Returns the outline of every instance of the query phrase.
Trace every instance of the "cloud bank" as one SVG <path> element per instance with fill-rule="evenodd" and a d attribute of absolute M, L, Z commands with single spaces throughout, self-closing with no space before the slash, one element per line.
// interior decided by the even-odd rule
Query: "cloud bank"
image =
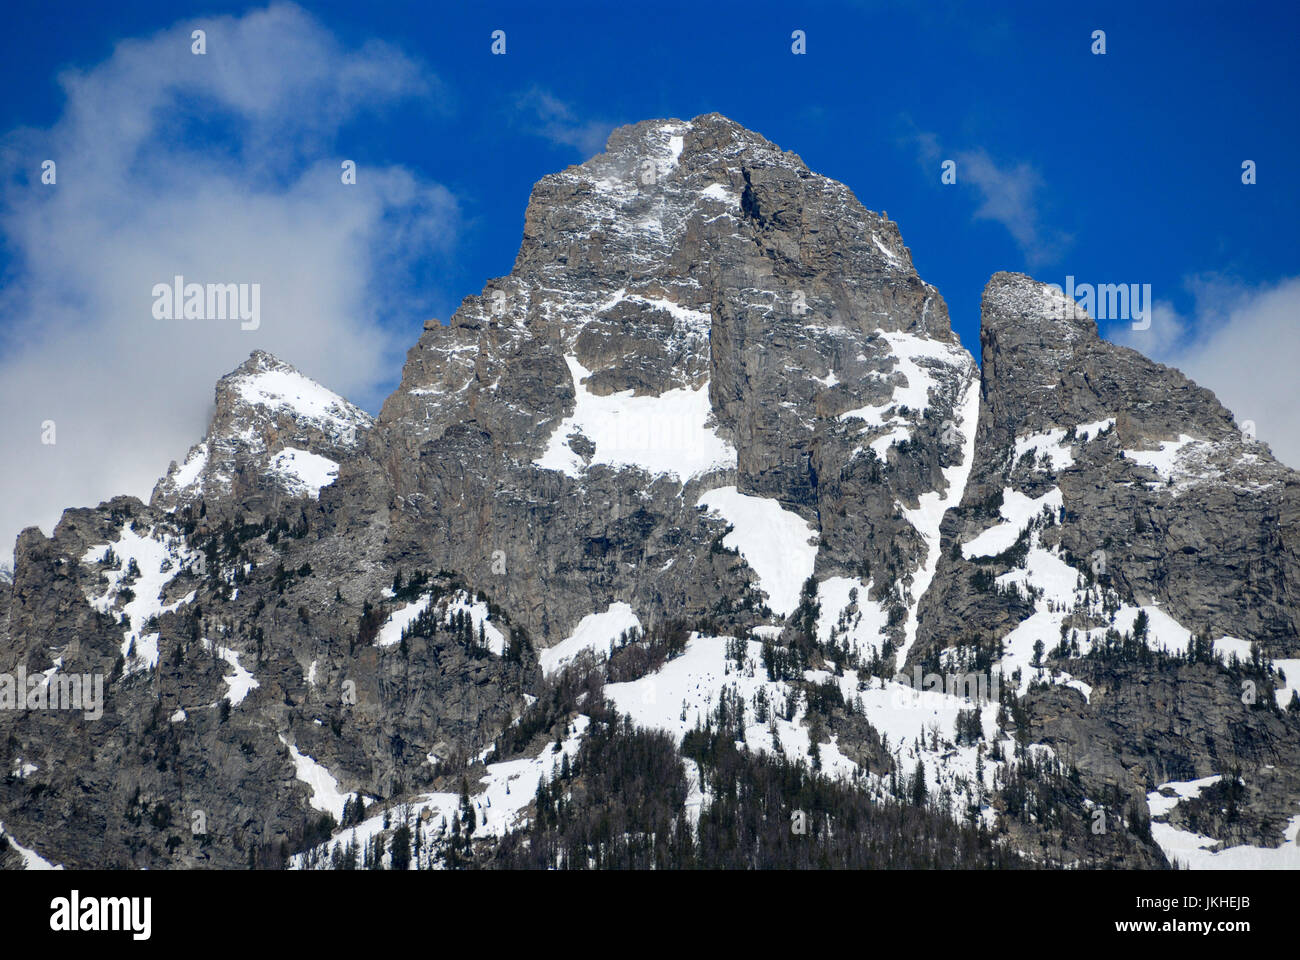
<path fill-rule="evenodd" d="M 1181 316 L 1169 303 L 1157 301 L 1148 330 L 1133 330 L 1130 325 L 1116 325 L 1106 331 L 1108 338 L 1131 347 L 1160 362 L 1173 366 L 1216 394 L 1240 423 L 1249 420 L 1255 424 L 1257 438 L 1269 444 L 1275 457 L 1292 468 L 1300 469 L 1300 387 L 1296 372 L 1300 367 L 1300 277 L 1288 278 L 1276 284 L 1254 288 L 1213 277 L 1197 277 L 1187 283 L 1195 298 L 1192 316 Z"/>
<path fill-rule="evenodd" d="M 0 560 L 8 560 L 18 530 L 37 523 L 48 532 L 65 506 L 93 504 L 121 492 L 148 498 L 153 482 L 201 436 L 210 412 L 214 382 L 256 348 L 270 351 L 335 390 L 373 410 L 384 382 L 396 376 L 405 344 L 384 322 L 403 308 L 403 289 L 422 258 L 450 248 L 458 214 L 453 196 L 402 167 L 358 164 L 355 186 L 342 184 L 341 162 L 353 157 L 346 126 L 406 98 L 439 99 L 439 82 L 405 54 L 376 42 L 350 50 L 296 5 L 276 5 L 238 17 L 189 19 L 149 37 L 121 42 L 104 63 L 59 77 L 67 99 L 62 115 L 49 130 L 14 129 L 0 139 L 0 236 L 11 262 L 0 291 L 0 491 Z M 260 283 L 261 325 L 242 331 L 238 320 L 158 320 L 153 317 L 151 290 L 177 275 L 198 283 Z M 206 55 L 193 54 L 191 30 L 206 30 Z M 40 182 L 45 160 L 55 161 L 55 184 Z"/>

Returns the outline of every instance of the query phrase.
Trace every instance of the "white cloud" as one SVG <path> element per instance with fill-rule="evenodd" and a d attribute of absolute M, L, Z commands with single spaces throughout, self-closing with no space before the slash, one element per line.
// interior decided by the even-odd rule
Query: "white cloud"
<path fill-rule="evenodd" d="M 401 295 L 420 259 L 450 247 L 457 211 L 450 193 L 400 167 L 367 165 L 337 138 L 341 127 L 400 98 L 438 98 L 439 84 L 404 54 L 376 42 L 349 50 L 296 5 L 276 5 L 238 17 L 187 20 L 153 36 L 121 42 L 100 65 L 60 77 L 67 98 L 63 114 L 49 130 L 15 130 L 0 138 L 0 169 L 18 172 L 0 187 L 0 233 L 13 262 L 0 294 L 0 491 L 0 557 L 7 557 L 18 529 L 37 523 L 48 532 L 65 506 L 93 504 L 121 492 L 147 498 L 155 479 L 199 439 L 207 423 L 215 380 L 258 348 L 271 351 L 329 387 L 374 409 L 382 384 L 397 375 L 405 343 L 380 322 L 408 306 Z M 155 320 L 151 289 L 178 274 L 192 281 L 261 284 L 261 328 L 242 332 L 238 321 Z M 190 53 L 190 31 L 198 25 L 207 31 L 207 55 Z M 360 162 L 356 186 L 339 182 L 344 157 Z M 41 162 L 57 161 L 57 185 L 40 184 Z M 42 444 L 42 423 L 56 424 L 56 444 Z"/>
<path fill-rule="evenodd" d="M 572 147 L 585 159 L 602 152 L 615 125 L 600 121 L 579 119 L 570 106 L 547 91 L 534 87 L 520 96 L 514 107 L 519 122 L 532 133 L 560 145 Z"/>
<path fill-rule="evenodd" d="M 1072 239 L 1067 234 L 1041 226 L 1037 197 L 1043 185 L 1042 175 L 1029 163 L 999 164 L 983 148 L 944 152 L 935 134 L 912 129 L 910 137 L 917 149 L 922 164 L 938 181 L 943 161 L 954 160 L 957 185 L 971 184 L 980 198 L 973 219 L 991 220 L 1000 224 L 1010 233 L 1030 266 L 1035 267 L 1056 261 Z"/>
<path fill-rule="evenodd" d="M 1269 444 L 1277 459 L 1300 470 L 1300 392 L 1296 372 L 1300 367 L 1300 277 L 1291 277 L 1271 286 L 1252 288 L 1214 278 L 1196 278 L 1188 283 L 1195 297 L 1192 317 L 1181 316 L 1167 303 L 1157 302 L 1149 330 L 1140 331 L 1123 324 L 1107 331 L 1108 338 L 1131 347 L 1160 362 L 1174 366 L 1201 385 L 1213 391 L 1239 422 L 1254 421 L 1257 438 Z"/>
<path fill-rule="evenodd" d="M 1057 259 L 1070 238 L 1058 231 L 1044 229 L 1040 224 L 1035 196 L 1042 185 L 1042 178 L 1032 166 L 1022 163 L 1000 168 L 985 151 L 981 150 L 959 152 L 955 156 L 959 180 L 963 177 L 974 185 L 981 196 L 981 202 L 974 215 L 975 219 L 990 219 L 1003 225 L 1010 233 L 1031 266 L 1051 262 Z"/>

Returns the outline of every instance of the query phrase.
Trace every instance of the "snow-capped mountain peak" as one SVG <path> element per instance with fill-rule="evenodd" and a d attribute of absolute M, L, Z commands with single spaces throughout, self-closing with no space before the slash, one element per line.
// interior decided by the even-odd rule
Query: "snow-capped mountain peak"
<path fill-rule="evenodd" d="M 150 502 L 169 509 L 206 499 L 217 501 L 257 493 L 262 496 L 314 497 L 337 477 L 340 460 L 357 453 L 374 420 L 367 413 L 264 350 L 254 350 L 246 361 L 216 383 L 215 408 L 205 437 L 191 449 L 183 462 L 173 464 L 156 486 Z"/>

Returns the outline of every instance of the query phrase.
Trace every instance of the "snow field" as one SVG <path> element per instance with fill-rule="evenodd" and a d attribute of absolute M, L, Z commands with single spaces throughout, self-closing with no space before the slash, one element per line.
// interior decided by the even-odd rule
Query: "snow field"
<path fill-rule="evenodd" d="M 618 469 L 639 468 L 654 476 L 669 475 L 683 481 L 716 469 L 735 468 L 737 451 L 708 425 L 713 416 L 706 383 L 695 389 L 675 388 L 657 396 L 636 397 L 632 390 L 601 397 L 589 392 L 583 382 L 591 373 L 572 356 L 565 357 L 573 377 L 576 396 L 575 411 L 555 428 L 542 455 L 533 461 L 536 466 L 579 478 L 590 465 L 604 464 Z M 589 463 L 569 446 L 569 439 L 576 434 L 585 437 L 596 447 Z"/>

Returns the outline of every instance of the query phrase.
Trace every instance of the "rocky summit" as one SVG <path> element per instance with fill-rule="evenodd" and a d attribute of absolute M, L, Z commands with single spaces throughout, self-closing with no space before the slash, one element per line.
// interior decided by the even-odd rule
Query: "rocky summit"
<path fill-rule="evenodd" d="M 0 866 L 346 868 L 709 866 L 1036 867 L 1300 866 L 1300 479 L 1188 377 L 1099 337 L 1095 323 L 1059 290 L 1019 274 L 995 273 L 983 294 L 980 364 L 957 341 L 941 293 L 919 276 L 897 225 L 762 136 L 714 114 L 621 127 L 598 157 L 542 179 L 531 192 L 516 264 L 443 322 L 426 323 L 377 419 L 261 350 L 219 382 L 208 433 L 160 479 L 148 504 L 127 496 L 65 514 L 49 539 L 33 527 L 18 537 L 13 582 L 0 585 Z M 101 715 L 83 707 L 99 678 Z"/>

